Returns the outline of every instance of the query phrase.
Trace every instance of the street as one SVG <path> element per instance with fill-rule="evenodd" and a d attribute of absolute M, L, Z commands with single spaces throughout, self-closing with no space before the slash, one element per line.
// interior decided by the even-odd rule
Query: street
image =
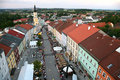
<path fill-rule="evenodd" d="M 46 31 L 47 30 L 43 29 L 43 34 L 42 34 L 44 41 L 43 42 L 44 48 L 45 62 L 46 69 L 45 69 L 47 77 L 47 80 L 60 80 L 60 75 L 56 66 L 55 58 L 52 52 L 50 41 L 48 39 L 48 35 L 47 37 Z"/>

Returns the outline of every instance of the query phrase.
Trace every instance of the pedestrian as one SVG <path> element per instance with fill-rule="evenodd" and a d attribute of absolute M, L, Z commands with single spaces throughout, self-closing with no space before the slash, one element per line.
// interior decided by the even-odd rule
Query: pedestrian
<path fill-rule="evenodd" d="M 86 76 L 87 75 L 84 75 L 84 79 Z"/>

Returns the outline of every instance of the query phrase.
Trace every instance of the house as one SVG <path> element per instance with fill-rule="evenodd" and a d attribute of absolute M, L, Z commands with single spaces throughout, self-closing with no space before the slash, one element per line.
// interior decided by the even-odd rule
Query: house
<path fill-rule="evenodd" d="M 25 39 L 25 35 L 22 34 L 14 30 L 9 30 L 8 34 L 12 35 L 21 39 L 22 39 L 23 47 L 24 45 L 24 51 L 25 49 L 25 43 L 26 45 Z"/>
<path fill-rule="evenodd" d="M 3 49 L 0 49 L 0 79 L 3 80 L 11 80 L 11 79 L 8 66 L 6 59 L 5 54 Z"/>
<path fill-rule="evenodd" d="M 13 48 L 15 44 L 16 45 L 18 49 L 20 57 L 22 55 L 24 48 L 23 50 L 24 47 L 23 46 L 22 39 L 16 37 L 9 34 L 6 34 L 1 37 L 2 39 L 1 38 L 2 43 L 1 41 L 2 45 L 4 43 L 5 45 L 5 42 L 3 42 L 6 41 L 10 44 L 6 44 L 6 45 L 11 46 L 9 45 L 13 45 Z M 2 41 L 2 40 L 3 40 L 3 41 Z"/>
<path fill-rule="evenodd" d="M 63 46 L 67 46 L 67 37 L 68 33 L 72 31 L 73 30 L 78 27 L 76 23 L 73 24 L 66 28 L 62 31 L 62 44 Z"/>
<path fill-rule="evenodd" d="M 110 37 L 101 31 L 99 31 L 90 36 L 86 39 L 80 43 L 79 44 L 79 54 L 78 61 L 79 61 L 81 66 L 82 66 L 89 76 L 90 79 L 96 80 L 96 76 L 98 69 L 99 65 L 101 66 L 99 63 L 103 60 L 105 59 L 110 55 L 120 46 L 120 42 L 117 41 L 111 37 Z"/>
<path fill-rule="evenodd" d="M 14 20 L 13 23 L 22 22 L 26 22 L 24 23 L 28 22 L 28 19 L 30 18 L 22 18 L 20 19 Z"/>
<path fill-rule="evenodd" d="M 0 43 L 0 48 L 4 50 L 5 51 L 5 55 L 8 65 L 9 71 L 11 74 L 11 70 L 16 67 L 16 65 L 15 56 L 13 51 L 11 51 L 11 48 L 5 45 Z"/>
<path fill-rule="evenodd" d="M 61 45 L 62 43 L 62 31 L 66 28 L 73 24 L 72 21 L 65 21 L 67 22 L 63 22 L 59 25 L 55 27 L 56 31 L 56 39 Z"/>
<path fill-rule="evenodd" d="M 119 80 L 120 78 L 120 63 L 119 65 L 120 59 L 120 47 L 118 47 L 114 52 L 101 61 L 99 63 L 98 71 L 96 77 L 98 80 L 102 80 L 100 79 L 105 80 Z M 118 41 L 119 43 L 117 44 L 120 44 L 120 41 Z"/>
<path fill-rule="evenodd" d="M 105 27 L 106 23 L 104 22 L 100 22 L 98 23 L 88 23 L 88 25 L 96 27 Z"/>
<path fill-rule="evenodd" d="M 76 26 L 78 27 L 77 28 L 70 32 L 68 32 L 67 41 L 67 52 L 69 52 L 69 55 L 73 56 L 72 57 L 72 59 L 75 63 L 77 60 L 78 55 L 78 51 L 79 47 L 78 44 L 92 35 L 99 31 L 99 29 L 93 27 L 86 24 L 80 24 Z"/>

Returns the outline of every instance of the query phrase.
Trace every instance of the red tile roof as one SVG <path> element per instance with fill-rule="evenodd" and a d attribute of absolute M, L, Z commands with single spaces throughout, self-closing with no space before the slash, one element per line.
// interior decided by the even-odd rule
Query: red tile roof
<path fill-rule="evenodd" d="M 120 78 L 118 78 L 118 75 L 120 75 L 120 53 L 119 53 L 115 51 L 116 52 L 114 52 L 104 59 L 99 63 L 109 74 L 115 78 L 115 80 L 120 80 Z M 109 68 L 107 68 L 109 64 L 110 65 L 111 64 L 113 65 Z"/>
<path fill-rule="evenodd" d="M 109 55 L 115 51 L 117 47 L 118 48 L 120 45 L 120 41 L 112 38 L 113 37 L 110 37 L 101 33 L 100 32 L 100 31 L 96 33 L 89 37 L 85 40 L 80 43 L 79 45 L 80 45 L 86 49 L 88 50 L 86 51 L 90 51 L 88 52 L 92 55 L 91 56 L 95 58 L 98 62 L 104 59 Z"/>
<path fill-rule="evenodd" d="M 4 50 L 5 54 L 5 57 L 7 55 L 11 48 L 7 46 L 0 43 L 0 48 Z"/>
<path fill-rule="evenodd" d="M 84 40 L 98 31 L 99 31 L 99 29 L 92 27 L 88 26 L 90 25 L 84 24 L 80 24 L 82 25 L 78 25 L 78 27 L 72 31 L 68 33 L 68 36 L 77 43 L 79 43 Z M 89 27 L 89 31 L 88 29 Z"/>
<path fill-rule="evenodd" d="M 29 29 L 33 28 L 33 26 L 29 24 L 19 24 L 21 25 L 17 25 L 27 30 L 31 30 Z"/>
<path fill-rule="evenodd" d="M 23 37 L 24 39 L 24 35 L 17 32 L 13 30 L 9 30 L 8 34 L 10 34 L 17 37 L 22 39 Z"/>
<path fill-rule="evenodd" d="M 70 26 L 63 30 L 63 34 L 64 32 L 67 36 L 68 32 L 70 32 L 76 28 L 77 28 L 75 23 L 71 25 Z"/>
<path fill-rule="evenodd" d="M 57 26 L 55 27 L 58 32 L 60 33 L 66 28 L 73 24 L 71 21 L 69 22 L 63 22 Z"/>
<path fill-rule="evenodd" d="M 94 25 L 96 27 L 103 27 L 107 24 L 104 22 L 100 22 L 98 23 L 88 23 L 88 25 L 93 26 Z"/>
<path fill-rule="evenodd" d="M 23 18 L 15 20 L 12 22 L 17 22 L 22 21 L 20 22 L 25 22 L 30 18 Z"/>

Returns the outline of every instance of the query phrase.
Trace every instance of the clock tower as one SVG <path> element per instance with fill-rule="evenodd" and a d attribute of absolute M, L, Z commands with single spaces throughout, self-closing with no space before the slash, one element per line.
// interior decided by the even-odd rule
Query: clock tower
<path fill-rule="evenodd" d="M 33 17 L 34 25 L 35 25 L 39 24 L 38 19 L 36 6 L 34 4 L 34 8 Z"/>

